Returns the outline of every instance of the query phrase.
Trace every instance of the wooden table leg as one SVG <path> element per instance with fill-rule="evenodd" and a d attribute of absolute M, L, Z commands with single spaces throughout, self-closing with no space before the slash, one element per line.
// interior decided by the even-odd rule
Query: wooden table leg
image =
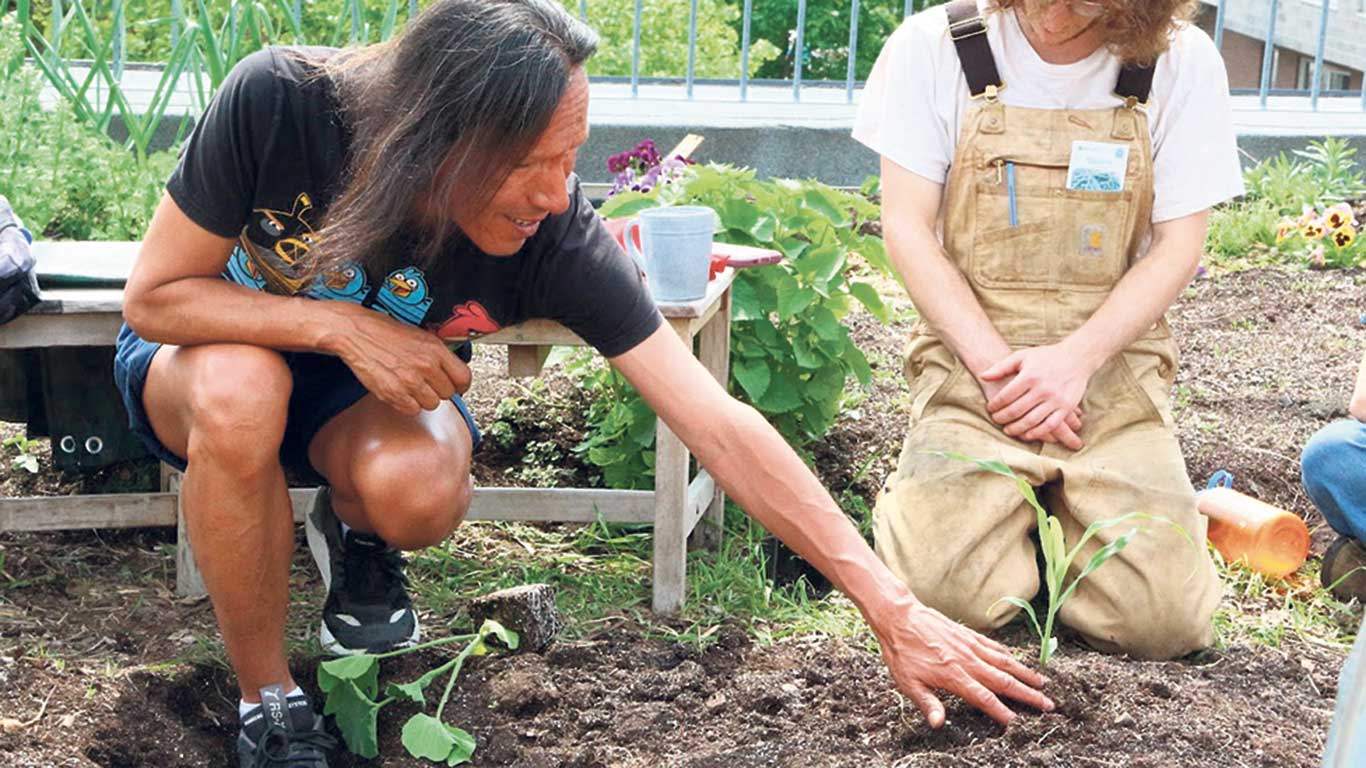
<path fill-rule="evenodd" d="M 653 591 L 652 608 L 656 614 L 667 615 L 676 614 L 683 604 L 686 585 L 686 557 L 687 535 L 686 505 L 689 480 L 689 452 L 682 442 L 662 420 L 658 420 L 656 428 L 655 477 L 654 499 L 655 511 L 653 538 Z M 670 324 L 691 350 L 692 344 L 692 326 L 685 320 L 671 320 Z"/>
<path fill-rule="evenodd" d="M 181 496 L 182 473 L 163 462 L 161 468 L 161 491 L 176 493 L 177 527 L 176 568 L 176 578 L 175 591 L 178 596 L 188 598 L 202 598 L 208 595 L 195 560 L 184 519 L 183 502 Z"/>
<path fill-rule="evenodd" d="M 721 298 L 717 311 L 698 335 L 698 355 L 701 362 L 721 384 L 723 388 L 727 387 L 729 374 L 731 295 L 729 289 Z M 695 548 L 718 549 L 724 529 L 724 493 L 718 484 L 715 490 L 712 501 L 691 535 L 689 545 Z"/>

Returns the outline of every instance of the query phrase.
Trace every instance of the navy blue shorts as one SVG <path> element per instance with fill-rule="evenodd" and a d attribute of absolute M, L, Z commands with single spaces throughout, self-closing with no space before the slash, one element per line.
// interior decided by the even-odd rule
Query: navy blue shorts
<path fill-rule="evenodd" d="M 345 363 L 333 356 L 311 353 L 281 352 L 293 376 L 293 389 L 289 403 L 286 430 L 280 450 L 282 466 L 323 482 L 308 460 L 308 447 L 314 437 L 328 421 L 369 393 Z M 182 471 L 187 467 L 186 460 L 172 452 L 157 439 L 146 413 L 143 402 L 143 390 L 153 357 L 162 344 L 142 340 L 124 323 L 116 343 L 114 376 L 128 414 L 130 428 L 158 459 Z M 480 444 L 481 435 L 465 402 L 459 395 L 450 398 L 467 424 L 475 449 Z"/>

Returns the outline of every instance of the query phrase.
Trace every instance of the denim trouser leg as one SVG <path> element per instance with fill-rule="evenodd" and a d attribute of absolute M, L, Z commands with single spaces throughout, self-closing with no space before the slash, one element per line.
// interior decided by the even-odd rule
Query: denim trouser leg
<path fill-rule="evenodd" d="M 1301 458 L 1303 482 L 1308 495 L 1332 528 L 1340 534 L 1366 542 L 1366 423 L 1348 419 L 1329 424 L 1314 435 L 1305 447 Z"/>

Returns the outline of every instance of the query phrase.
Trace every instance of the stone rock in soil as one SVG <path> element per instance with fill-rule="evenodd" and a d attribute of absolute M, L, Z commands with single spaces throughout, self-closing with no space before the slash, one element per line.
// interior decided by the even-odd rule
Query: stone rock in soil
<path fill-rule="evenodd" d="M 502 590 L 483 596 L 472 601 L 468 609 L 470 617 L 477 628 L 486 619 L 492 619 L 518 633 L 520 640 L 519 650 L 540 653 L 551 643 L 564 626 L 555 606 L 553 586 L 545 584 L 530 584 Z"/>

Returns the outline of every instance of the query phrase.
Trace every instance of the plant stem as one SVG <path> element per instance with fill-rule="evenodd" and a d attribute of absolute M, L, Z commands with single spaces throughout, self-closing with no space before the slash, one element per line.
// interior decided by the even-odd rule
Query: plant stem
<path fill-rule="evenodd" d="M 457 635 L 430 641 L 413 646 L 392 651 L 371 655 L 377 659 L 383 659 L 418 651 L 429 648 L 461 641 L 479 638 L 480 634 L 476 633 L 475 634 Z"/>
<path fill-rule="evenodd" d="M 435 716 L 439 722 L 445 706 L 451 694 L 455 681 L 459 674 L 465 661 L 472 652 L 483 640 L 483 634 L 478 634 L 475 638 L 452 662 L 453 668 L 441 698 Z"/>

